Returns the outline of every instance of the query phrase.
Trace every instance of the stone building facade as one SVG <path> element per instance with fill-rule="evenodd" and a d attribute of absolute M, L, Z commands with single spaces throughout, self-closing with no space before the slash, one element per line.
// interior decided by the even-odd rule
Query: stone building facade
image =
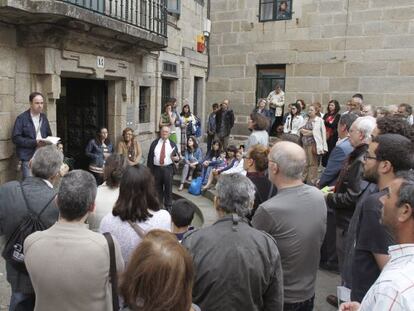
<path fill-rule="evenodd" d="M 93 138 L 98 126 L 107 126 L 112 142 L 117 142 L 126 126 L 133 128 L 144 147 L 155 137 L 162 104 L 166 96 L 176 96 L 180 103 L 186 98 L 192 104 L 196 98 L 198 111 L 202 117 L 205 98 L 205 79 L 207 68 L 207 54 L 196 52 L 196 36 L 202 33 L 207 15 L 207 8 L 203 1 L 187 0 L 176 1 L 179 6 L 171 13 L 162 7 L 167 1 L 159 0 L 129 0 L 125 1 L 101 0 L 86 1 L 74 0 L 37 0 L 29 1 L 7 0 L 0 3 L 0 184 L 16 177 L 16 159 L 11 134 L 16 116 L 29 108 L 29 94 L 33 91 L 43 92 L 45 99 L 45 111 L 51 124 L 53 134 L 64 139 L 66 155 L 76 157 L 80 166 L 84 160 L 83 151 L 87 140 Z"/>
<path fill-rule="evenodd" d="M 366 103 L 380 106 L 405 102 L 414 103 L 414 2 L 409 0 L 392 1 L 386 0 L 300 0 L 286 1 L 291 8 L 291 17 L 273 21 L 283 1 L 275 0 L 216 0 L 211 3 L 212 34 L 210 42 L 211 72 L 207 87 L 207 103 L 216 102 L 229 97 L 237 116 L 234 134 L 247 134 L 247 117 L 253 108 L 257 99 L 269 91 L 269 85 L 277 81 L 284 85 L 287 102 L 293 102 L 297 99 L 304 99 L 307 103 L 320 101 L 325 107 L 330 99 L 337 99 L 342 105 L 356 92 L 363 94 Z"/>

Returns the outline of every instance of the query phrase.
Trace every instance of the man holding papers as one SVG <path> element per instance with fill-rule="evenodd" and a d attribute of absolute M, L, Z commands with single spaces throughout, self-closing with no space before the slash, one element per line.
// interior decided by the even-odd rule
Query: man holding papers
<path fill-rule="evenodd" d="M 12 135 L 12 139 L 16 147 L 16 153 L 21 162 L 22 179 L 30 175 L 29 162 L 35 152 L 36 148 L 41 147 L 47 144 L 44 139 L 52 135 L 48 120 L 43 112 L 44 98 L 42 94 L 38 92 L 34 92 L 29 95 L 30 109 L 20 114 L 17 118 L 15 122 Z"/>

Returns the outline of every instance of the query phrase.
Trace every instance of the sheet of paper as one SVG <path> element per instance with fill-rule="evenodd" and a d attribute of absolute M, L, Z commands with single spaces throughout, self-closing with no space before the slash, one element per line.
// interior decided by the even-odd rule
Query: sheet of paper
<path fill-rule="evenodd" d="M 42 139 L 41 141 L 42 141 L 48 144 L 57 144 L 60 140 L 60 138 L 59 137 L 49 136 L 47 137 Z"/>
<path fill-rule="evenodd" d="M 342 286 L 337 286 L 337 290 L 338 304 L 339 305 L 344 302 L 349 302 L 351 299 L 351 291 L 349 288 Z"/>

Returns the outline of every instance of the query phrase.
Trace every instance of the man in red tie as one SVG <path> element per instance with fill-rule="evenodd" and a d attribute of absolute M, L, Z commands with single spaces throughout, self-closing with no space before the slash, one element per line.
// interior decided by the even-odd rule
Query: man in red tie
<path fill-rule="evenodd" d="M 169 140 L 170 130 L 169 126 L 163 126 L 160 131 L 160 138 L 153 141 L 150 147 L 148 155 L 147 165 L 151 170 L 155 178 L 156 188 L 161 202 L 167 210 L 170 210 L 172 205 L 172 186 L 174 161 L 179 161 L 178 149 L 175 143 Z"/>

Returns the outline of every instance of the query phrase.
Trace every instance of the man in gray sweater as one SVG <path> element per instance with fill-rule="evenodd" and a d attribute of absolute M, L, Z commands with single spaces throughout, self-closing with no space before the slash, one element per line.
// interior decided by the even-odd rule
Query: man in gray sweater
<path fill-rule="evenodd" d="M 326 230 L 327 209 L 322 192 L 316 188 L 307 185 L 302 182 L 302 176 L 306 162 L 306 158 L 304 150 L 296 144 L 291 142 L 280 142 L 274 145 L 269 155 L 269 178 L 278 189 L 278 194 L 274 197 L 260 205 L 255 214 L 252 221 L 253 226 L 270 234 L 276 240 L 281 257 L 283 271 L 284 289 L 284 311 L 292 310 L 309 311 L 313 310 L 315 291 L 315 282 L 320 256 L 320 250 Z"/>

